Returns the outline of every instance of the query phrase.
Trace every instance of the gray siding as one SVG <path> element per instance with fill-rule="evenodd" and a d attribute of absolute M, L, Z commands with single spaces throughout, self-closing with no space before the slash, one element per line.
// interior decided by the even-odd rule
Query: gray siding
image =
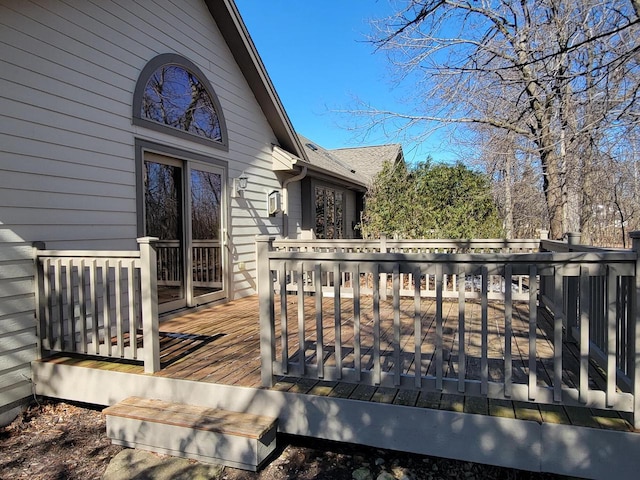
<path fill-rule="evenodd" d="M 30 362 L 36 357 L 36 333 L 35 329 L 34 274 L 32 248 L 23 242 L 7 241 L 15 238 L 5 229 L 0 229 L 0 413 L 32 396 Z"/>
<path fill-rule="evenodd" d="M 135 138 L 148 140 L 227 162 L 230 182 L 243 171 L 249 176 L 249 187 L 242 199 L 230 199 L 228 226 L 230 260 L 233 266 L 230 297 L 254 294 L 254 236 L 261 234 L 280 234 L 282 218 L 268 216 L 265 191 L 280 188 L 271 168 L 271 144 L 276 142 L 275 136 L 205 4 L 200 0 L 170 1 L 137 1 L 125 0 L 99 1 L 0 0 L 0 206 L 0 223 L 23 242 L 42 241 L 51 249 L 136 249 L 136 227 Z M 178 53 L 195 63 L 209 79 L 221 103 L 229 134 L 229 152 L 132 125 L 132 99 L 136 80 L 146 63 L 160 53 Z"/>
<path fill-rule="evenodd" d="M 351 191 L 347 191 L 344 193 L 345 211 L 345 238 L 351 239 L 355 238 L 355 233 L 353 228 L 357 221 L 356 198 L 355 192 Z"/>
<path fill-rule="evenodd" d="M 301 238 L 302 232 L 302 205 L 301 182 L 294 182 L 288 185 L 288 237 L 293 239 L 297 238 Z"/>

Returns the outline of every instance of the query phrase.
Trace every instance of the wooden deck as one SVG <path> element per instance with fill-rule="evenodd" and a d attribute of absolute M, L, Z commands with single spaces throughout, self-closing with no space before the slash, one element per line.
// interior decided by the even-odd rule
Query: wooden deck
<path fill-rule="evenodd" d="M 257 241 L 257 296 L 166 318 L 158 327 L 155 301 L 154 250 L 145 238 L 138 252 L 95 252 L 45 251 L 39 257 L 41 288 L 38 314 L 39 350 L 45 358 L 31 363 L 34 394 L 102 405 L 113 405 L 131 396 L 279 418 L 277 432 L 527 470 L 598 479 L 637 479 L 637 453 L 640 449 L 640 379 L 636 273 L 640 244 L 635 236 L 633 251 L 607 251 L 545 240 L 526 245 L 526 253 L 509 241 L 485 242 L 402 242 L 394 247 L 363 245 L 361 241 L 299 244 L 260 237 Z"/>
<path fill-rule="evenodd" d="M 257 296 L 243 299 L 185 314 L 161 323 L 161 370 L 153 376 L 262 389 L 260 373 L 260 343 Z M 278 391 L 476 414 L 567 425 L 575 425 L 603 429 L 633 431 L 628 419 L 614 411 L 491 399 L 453 394 L 312 380 L 304 378 L 283 377 L 271 388 Z M 512 362 L 514 383 L 526 383 L 528 379 L 528 304 L 515 304 L 513 313 Z M 480 307 L 470 302 L 465 311 L 465 368 L 467 378 L 479 378 Z M 444 321 L 443 330 L 444 360 L 447 365 L 446 376 L 456 378 L 460 368 L 458 360 L 458 311 L 456 302 L 445 302 L 443 312 Z M 490 309 L 489 363 L 491 379 L 499 381 L 504 374 L 504 313 L 500 304 Z M 47 361 L 70 365 L 143 374 L 143 367 L 138 364 L 70 357 L 61 355 Z M 401 303 L 401 311 L 406 312 L 401 333 L 402 354 L 400 359 L 403 373 L 410 374 L 415 370 L 414 347 L 404 329 L 413 328 L 413 298 Z M 429 372 L 434 362 L 435 327 L 429 304 L 432 300 L 424 299 L 423 315 L 422 372 Z M 539 372 L 552 371 L 553 345 L 548 335 L 551 326 L 544 315 L 539 315 L 536 343 Z M 384 301 L 381 305 L 381 355 L 385 369 L 393 370 L 396 357 L 390 349 L 392 332 L 392 306 Z M 569 344 L 564 358 L 563 382 L 572 387 L 577 380 L 577 350 Z M 300 356 L 298 334 L 293 324 L 288 331 L 288 350 L 290 358 Z M 372 337 L 370 311 L 363 303 L 361 333 L 364 339 Z M 348 313 L 343 311 L 341 332 L 343 345 L 348 345 L 353 332 Z M 305 356 L 308 362 L 314 362 L 316 347 L 313 337 L 305 339 Z M 335 330 L 331 316 L 325 320 L 325 343 L 331 343 Z M 361 353 L 362 365 L 369 365 L 372 352 L 363 339 Z M 309 296 L 306 323 L 316 323 L 312 305 L 314 298 Z M 345 349 L 342 353 L 344 365 L 354 361 L 353 350 Z M 323 298 L 323 311 L 333 312 L 333 298 Z M 549 385 L 549 377 L 539 373 L 537 379 L 538 385 Z M 282 338 L 276 338 L 280 353 L 282 348 Z M 326 355 L 330 356 L 335 354 L 329 350 Z"/>

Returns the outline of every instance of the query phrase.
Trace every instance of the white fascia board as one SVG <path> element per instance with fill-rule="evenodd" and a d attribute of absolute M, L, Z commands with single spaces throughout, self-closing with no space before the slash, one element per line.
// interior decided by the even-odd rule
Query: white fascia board
<path fill-rule="evenodd" d="M 287 151 L 274 144 L 272 152 L 272 169 L 274 172 L 281 171 L 292 171 L 295 166 L 300 163 L 305 164 L 309 163 L 293 155 Z"/>

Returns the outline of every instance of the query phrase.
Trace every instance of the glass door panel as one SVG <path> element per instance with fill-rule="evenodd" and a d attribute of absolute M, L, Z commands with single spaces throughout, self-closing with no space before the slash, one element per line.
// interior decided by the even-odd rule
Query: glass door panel
<path fill-rule="evenodd" d="M 190 176 L 191 245 L 191 262 L 190 269 L 192 273 L 191 286 L 194 303 L 202 303 L 224 295 L 224 275 L 222 235 L 222 175 L 213 171 L 205 171 L 192 168 Z"/>
<path fill-rule="evenodd" d="M 183 197 L 183 177 L 182 170 L 179 166 L 151 161 L 144 162 L 145 215 L 146 235 L 160 238 L 157 249 L 158 285 L 158 299 L 161 311 L 179 308 L 186 305 L 184 273 Z"/>

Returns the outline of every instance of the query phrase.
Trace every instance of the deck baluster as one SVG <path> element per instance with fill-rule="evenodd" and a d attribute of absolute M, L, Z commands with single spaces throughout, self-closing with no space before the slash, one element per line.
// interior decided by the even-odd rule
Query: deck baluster
<path fill-rule="evenodd" d="M 108 259 L 104 261 L 102 268 L 102 284 L 103 306 L 103 324 L 104 346 L 105 348 L 104 355 L 108 356 L 112 356 L 112 338 L 111 334 L 112 310 L 111 288 L 110 279 L 111 267 Z"/>
<path fill-rule="evenodd" d="M 57 321 L 58 331 L 57 333 L 58 337 L 56 340 L 56 348 L 62 351 L 65 347 L 64 332 L 65 315 L 64 314 L 64 289 L 62 261 L 63 260 L 59 259 L 55 262 L 55 268 L 54 272 L 56 281 L 55 282 L 55 287 L 57 290 L 57 307 L 56 311 L 58 316 Z"/>
<path fill-rule="evenodd" d="M 443 389 L 443 372 L 444 368 L 443 361 L 443 318 L 442 314 L 443 290 L 443 271 L 442 264 L 438 263 L 436 267 L 436 313 L 435 317 L 436 325 L 436 343 L 435 347 L 436 361 L 436 387 L 439 391 Z"/>
<path fill-rule="evenodd" d="M 360 300 L 360 268 L 358 264 L 354 265 L 353 278 L 353 297 L 354 345 L 354 366 L 356 373 L 356 380 L 361 382 L 362 374 L 361 340 L 361 323 Z"/>
<path fill-rule="evenodd" d="M 401 327 L 400 322 L 400 275 L 399 264 L 395 264 L 393 268 L 392 277 L 393 298 L 392 302 L 393 308 L 393 333 L 394 367 L 394 386 L 399 386 L 402 371 L 401 364 L 401 352 L 400 331 Z"/>
<path fill-rule="evenodd" d="M 616 301 L 617 285 L 617 275 L 614 267 L 609 264 L 607 275 L 607 295 L 606 299 L 607 307 L 607 364 L 606 369 L 607 373 L 606 404 L 607 407 L 612 407 L 614 403 L 614 398 L 616 394 L 617 378 L 617 309 Z"/>
<path fill-rule="evenodd" d="M 287 300 L 287 264 L 283 263 L 279 271 L 280 299 L 280 312 L 281 334 L 282 356 L 282 363 L 281 361 L 283 375 L 288 373 L 289 356 L 288 335 L 288 323 Z"/>
<path fill-rule="evenodd" d="M 320 379 L 324 378 L 324 345 L 323 322 L 323 311 L 322 300 L 323 296 L 322 271 L 322 266 L 318 262 L 314 267 L 314 283 L 316 303 L 316 351 L 317 377 Z"/>
<path fill-rule="evenodd" d="M 505 397 L 511 397 L 512 383 L 513 380 L 512 375 L 513 366 L 512 357 L 512 315 L 513 311 L 512 298 L 512 264 L 506 264 L 504 272 L 504 282 L 505 298 L 504 313 L 505 317 L 504 348 L 504 371 L 505 373 L 504 384 Z"/>
<path fill-rule="evenodd" d="M 304 293 L 304 286 L 305 282 L 304 275 L 304 264 L 300 263 L 296 271 L 298 309 L 298 322 L 299 362 L 300 374 L 305 376 L 306 370 L 306 345 L 305 322 Z"/>
<path fill-rule="evenodd" d="M 44 305 L 44 329 L 46 338 L 46 342 L 44 342 L 44 347 L 48 350 L 53 350 L 54 346 L 53 337 L 54 339 L 53 318 L 53 290 L 51 274 L 51 260 L 47 258 L 43 263 L 43 279 L 44 301 L 42 302 Z"/>
<path fill-rule="evenodd" d="M 488 289 L 489 275 L 487 266 L 483 265 L 481 268 L 481 346 L 481 395 L 488 395 Z"/>
<path fill-rule="evenodd" d="M 588 266 L 582 265 L 580 271 L 580 321 L 580 359 L 579 382 L 579 399 L 581 403 L 586 404 L 589 398 L 589 380 L 588 376 L 589 362 L 589 337 L 590 333 L 589 304 L 589 286 L 590 282 Z"/>
<path fill-rule="evenodd" d="M 553 348 L 554 352 L 553 369 L 553 398 L 555 402 L 562 402 L 562 357 L 563 325 L 564 319 L 562 287 L 563 289 L 563 278 L 561 266 L 556 266 L 554 276 L 554 304 L 554 325 Z"/>
<path fill-rule="evenodd" d="M 86 296 L 86 281 L 85 260 L 81 259 L 78 266 L 78 300 L 80 315 L 79 322 L 80 320 L 80 347 L 79 349 L 80 353 L 87 354 L 87 319 Z"/>
<path fill-rule="evenodd" d="M 339 263 L 336 263 L 333 270 L 334 304 L 334 317 L 335 339 L 335 358 L 337 379 L 342 379 L 342 330 L 341 323 L 342 325 L 341 312 L 341 283 L 342 277 Z"/>
<path fill-rule="evenodd" d="M 373 267 L 373 273 L 372 277 L 373 283 L 373 381 L 375 385 L 379 385 L 381 382 L 380 341 L 380 286 L 381 276 L 379 273 L 379 265 L 376 263 Z M 386 279 L 386 274 L 384 278 Z"/>
<path fill-rule="evenodd" d="M 413 271 L 414 293 L 414 375 L 415 377 L 414 386 L 419 389 L 422 385 L 422 325 L 421 302 L 421 297 L 420 290 L 422 273 L 420 267 L 416 267 Z"/>
<path fill-rule="evenodd" d="M 136 273 L 135 260 L 131 260 L 128 264 L 127 286 L 128 294 L 128 308 L 130 357 L 137 361 L 138 358 L 137 335 L 139 327 L 137 311 L 138 312 L 136 285 L 135 280 Z"/>
<path fill-rule="evenodd" d="M 538 390 L 537 381 L 537 360 L 536 355 L 538 306 L 537 308 L 538 296 L 538 290 L 537 269 L 536 265 L 530 265 L 529 268 L 529 368 L 528 399 L 534 402 L 537 397 Z"/>
<path fill-rule="evenodd" d="M 77 352 L 75 334 L 76 334 L 75 321 L 75 300 L 73 278 L 73 274 L 74 266 L 73 259 L 68 259 L 65 268 L 65 276 L 66 290 L 65 288 L 67 307 L 67 313 L 66 315 L 69 327 L 69 347 L 72 352 Z"/>
<path fill-rule="evenodd" d="M 466 361 L 466 349 L 465 314 L 466 278 L 466 273 L 462 266 L 457 274 L 458 286 L 458 392 L 465 393 Z"/>
<path fill-rule="evenodd" d="M 98 267 L 97 260 L 94 258 L 91 262 L 90 271 L 90 286 L 92 321 L 92 353 L 98 356 L 100 349 L 98 319 L 99 312 L 98 293 Z"/>

